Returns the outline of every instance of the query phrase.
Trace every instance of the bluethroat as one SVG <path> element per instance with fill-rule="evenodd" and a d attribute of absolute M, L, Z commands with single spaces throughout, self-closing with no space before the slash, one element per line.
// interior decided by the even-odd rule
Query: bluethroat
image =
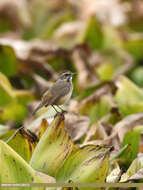
<path fill-rule="evenodd" d="M 70 100 L 72 93 L 73 90 L 72 77 L 74 73 L 73 73 L 69 71 L 62 73 L 57 80 L 53 85 L 53 86 L 46 91 L 43 95 L 41 102 L 37 107 L 32 114 L 35 114 L 40 108 L 50 106 L 50 105 L 54 108 L 56 112 L 58 112 L 56 108 L 55 109 L 55 105 L 57 106 L 63 111 L 59 106 L 64 104 L 68 102 Z"/>

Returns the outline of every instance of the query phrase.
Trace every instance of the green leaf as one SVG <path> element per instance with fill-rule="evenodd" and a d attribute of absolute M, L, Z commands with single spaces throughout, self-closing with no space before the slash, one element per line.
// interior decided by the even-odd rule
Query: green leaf
<path fill-rule="evenodd" d="M 109 156 L 110 148 L 105 147 L 101 147 L 92 145 L 88 145 L 81 148 L 74 150 L 65 162 L 58 172 L 56 178 L 58 183 L 59 182 L 67 182 L 70 180 L 74 181 L 72 182 L 85 183 L 93 183 L 104 182 L 108 172 L 108 167 L 109 165 L 108 160 Z M 91 188 L 79 188 L 82 189 L 93 189 Z"/>
<path fill-rule="evenodd" d="M 92 124 L 96 121 L 101 119 L 104 116 L 109 113 L 109 112 L 111 108 L 111 104 L 110 103 L 111 99 L 112 98 L 107 95 L 104 95 L 98 99 L 94 98 L 88 100 L 88 97 L 86 102 L 85 100 L 85 103 L 80 106 L 79 110 L 80 114 L 87 115 L 89 115 L 91 119 L 90 124 Z"/>
<path fill-rule="evenodd" d="M 123 147 L 128 144 L 129 144 L 131 145 L 132 153 L 130 157 L 130 161 L 134 160 L 136 157 L 138 153 L 140 140 L 141 138 L 141 134 L 139 132 L 133 131 L 128 131 L 125 135 L 123 139 L 123 143 L 122 141 L 121 146 Z"/>
<path fill-rule="evenodd" d="M 0 71 L 6 75 L 9 76 L 14 76 L 17 72 L 17 64 L 18 64 L 14 51 L 11 47 L 7 46 L 2 46 L 1 44 L 0 51 Z"/>
<path fill-rule="evenodd" d="M 116 84 L 118 89 L 117 90 L 115 97 L 115 101 L 119 107 L 120 111 L 123 116 L 131 114 L 136 113 L 143 111 L 143 91 L 127 78 L 123 76 L 121 76 L 117 79 Z"/>
<path fill-rule="evenodd" d="M 47 129 L 43 136 L 41 138 L 35 149 L 31 159 L 30 164 L 33 168 L 37 170 L 45 173 L 52 176 L 55 176 L 57 172 L 67 158 L 71 152 L 72 151 L 73 143 L 71 140 L 71 139 L 68 134 L 64 128 L 64 120 L 63 115 L 59 115 L 61 116 L 57 116 L 52 123 Z M 40 160 L 39 158 L 40 155 Z"/>
<path fill-rule="evenodd" d="M 142 78 L 143 74 L 143 67 L 141 66 L 136 67 L 138 68 L 134 68 L 130 75 L 132 80 L 138 85 L 142 87 L 143 85 L 143 76 Z"/>
<path fill-rule="evenodd" d="M 143 57 L 143 53 L 142 55 L 143 49 L 143 38 L 141 37 L 136 37 L 136 35 L 132 37 L 130 37 L 130 39 L 124 42 L 124 46 L 125 50 L 129 52 L 136 60 L 137 61 L 141 60 Z"/>
<path fill-rule="evenodd" d="M 8 138 L 7 144 L 15 150 L 25 161 L 29 162 L 35 147 L 35 143 L 30 140 L 30 138 L 28 138 L 27 134 L 23 128 L 22 128 L 18 130 L 17 130 L 15 134 L 9 139 Z"/>
<path fill-rule="evenodd" d="M 0 71 L 0 106 L 4 106 L 10 103 L 14 100 L 15 96 L 13 92 L 12 86 L 11 85 L 9 81 L 5 75 L 3 75 Z"/>
<path fill-rule="evenodd" d="M 130 179 L 141 179 L 143 182 L 142 178 L 143 180 L 142 172 L 139 172 L 142 170 L 143 166 L 143 156 L 140 156 L 136 158 L 132 163 L 128 169 L 127 172 L 122 175 L 120 182 L 125 182 L 129 180 Z M 138 174 L 137 176 L 135 175 Z"/>
<path fill-rule="evenodd" d="M 103 63 L 100 65 L 99 66 L 96 70 L 97 73 L 100 79 L 100 80 L 105 81 L 111 80 L 113 78 L 115 70 L 114 72 L 114 65 L 115 64 L 106 62 L 104 63 Z"/>
<path fill-rule="evenodd" d="M 2 141 L 0 141 L 0 166 L 3 166 L 1 167 L 0 178 L 0 183 L 36 183 L 44 182 L 40 177 L 36 176 L 36 172 L 15 152 L 11 147 L 4 142 Z M 38 189 L 36 190 L 43 189 L 45 188 L 41 187 L 43 188 L 37 187 L 39 188 L 31 187 L 27 187 L 28 190 L 32 190 Z M 22 187 L 16 187 L 18 188 L 14 188 L 14 190 L 19 190 L 24 188 Z"/>
<path fill-rule="evenodd" d="M 32 93 L 32 92 L 24 90 L 15 90 L 14 93 L 19 103 L 24 104 L 24 105 L 28 103 L 29 102 L 33 101 L 35 98 L 33 94 Z"/>
<path fill-rule="evenodd" d="M 81 43 L 86 42 L 88 42 L 90 47 L 94 50 L 101 48 L 103 40 L 103 35 L 101 26 L 95 17 L 96 16 L 91 16 L 88 21 L 85 27 L 85 31 L 84 29 L 83 34 L 79 34 L 81 35 L 80 37 L 80 41 Z"/>
<path fill-rule="evenodd" d="M 133 153 L 132 147 L 129 143 L 128 145 L 126 145 L 115 155 L 111 158 L 111 160 L 115 160 L 119 162 L 117 163 L 119 163 L 121 167 L 123 167 L 127 168 L 130 164 L 132 161 L 131 157 Z"/>
<path fill-rule="evenodd" d="M 120 50 L 120 49 L 122 46 L 122 41 L 120 35 L 116 29 L 110 25 L 111 26 L 107 25 L 103 25 L 103 31 L 104 35 L 103 40 L 104 38 L 103 43 L 104 50 L 105 49 L 112 49 L 113 52 L 113 49 Z"/>
<path fill-rule="evenodd" d="M 0 113 L 0 119 L 4 122 L 9 120 L 14 121 L 18 123 L 21 123 L 24 119 L 27 113 L 27 109 L 24 105 L 20 104 L 15 101 L 15 102 L 12 103 L 5 106 Z"/>

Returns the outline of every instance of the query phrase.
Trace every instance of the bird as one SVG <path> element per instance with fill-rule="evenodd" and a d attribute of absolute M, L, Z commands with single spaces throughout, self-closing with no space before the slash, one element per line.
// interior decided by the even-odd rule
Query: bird
<path fill-rule="evenodd" d="M 34 115 L 37 111 L 43 107 L 46 107 L 51 105 L 57 113 L 59 113 L 55 107 L 55 105 L 59 107 L 62 111 L 63 112 L 64 110 L 59 106 L 68 102 L 70 99 L 71 98 L 73 89 L 72 78 L 75 73 L 70 72 L 72 71 L 69 71 L 62 73 L 58 78 L 54 84 L 44 93 L 41 99 L 41 101 L 40 103 L 33 112 L 32 115 Z"/>

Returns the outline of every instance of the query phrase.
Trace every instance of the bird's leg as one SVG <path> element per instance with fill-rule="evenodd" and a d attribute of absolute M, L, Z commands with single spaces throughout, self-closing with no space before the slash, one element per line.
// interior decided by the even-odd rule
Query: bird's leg
<path fill-rule="evenodd" d="M 57 113 L 59 113 L 54 106 L 55 105 L 51 105 Z"/>
<path fill-rule="evenodd" d="M 59 105 L 58 107 L 62 112 L 63 113 L 67 111 L 63 110 Z"/>

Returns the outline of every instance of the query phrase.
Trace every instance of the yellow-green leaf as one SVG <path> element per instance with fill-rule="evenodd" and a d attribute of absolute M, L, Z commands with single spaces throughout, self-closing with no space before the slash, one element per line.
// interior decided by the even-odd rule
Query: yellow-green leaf
<path fill-rule="evenodd" d="M 8 145 L 5 142 L 1 141 L 0 142 L 0 164 L 1 168 L 0 177 L 0 183 L 37 183 L 44 182 L 40 177 L 36 176 L 36 172 L 29 166 L 27 162 L 23 159 Z M 45 188 L 41 187 L 36 188 L 34 187 L 29 187 L 26 189 L 30 190 L 34 189 L 33 190 L 37 189 L 37 190 L 41 189 L 41 190 Z M 23 189 L 22 187 L 15 187 L 14 190 L 18 190 Z"/>
<path fill-rule="evenodd" d="M 85 183 L 97 183 L 104 182 L 107 175 L 109 163 L 108 161 L 109 157 L 110 148 L 105 147 L 101 147 L 92 145 L 88 145 L 78 149 L 74 150 L 65 162 L 58 172 L 56 178 L 58 182 L 67 182 L 70 180 L 74 181 L 72 182 Z M 87 189 L 89 190 L 93 188 L 79 188 L 82 189 Z"/>
<path fill-rule="evenodd" d="M 33 168 L 37 170 L 45 173 L 52 176 L 55 176 L 57 172 L 72 151 L 73 143 L 71 139 L 68 134 L 64 128 L 64 120 L 63 115 L 60 115 L 56 117 L 50 126 L 49 126 L 37 145 L 31 159 L 30 164 Z M 39 158 L 40 155 L 40 160 Z"/>
<path fill-rule="evenodd" d="M 30 137 L 29 139 L 24 129 L 22 128 L 18 130 L 17 130 L 15 134 L 7 141 L 7 144 L 15 150 L 25 161 L 29 162 L 35 147 L 35 143 L 31 141 L 30 142 Z"/>
<path fill-rule="evenodd" d="M 143 91 L 137 86 L 127 78 L 125 76 L 121 76 L 117 79 L 116 84 L 118 89 L 117 90 L 115 97 L 115 101 L 119 107 L 120 111 L 123 116 L 131 114 L 136 113 L 143 111 Z"/>

